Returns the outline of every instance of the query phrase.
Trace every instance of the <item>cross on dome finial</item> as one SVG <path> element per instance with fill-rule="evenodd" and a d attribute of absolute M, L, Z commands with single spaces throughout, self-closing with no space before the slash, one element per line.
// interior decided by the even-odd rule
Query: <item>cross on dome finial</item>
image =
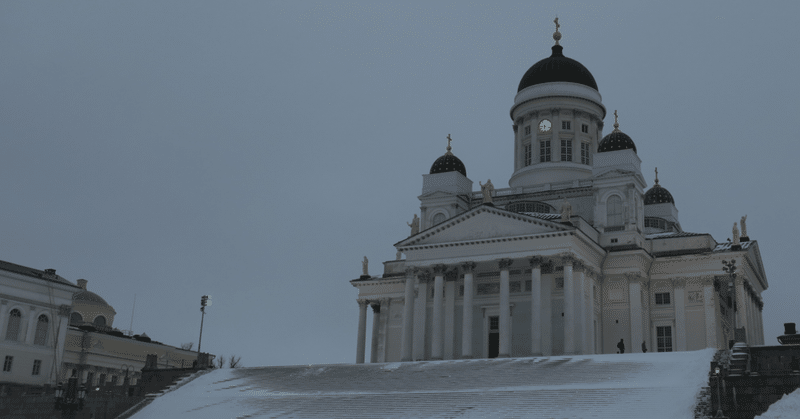
<path fill-rule="evenodd" d="M 556 26 L 556 30 L 553 35 L 553 39 L 555 40 L 555 45 L 559 45 L 559 40 L 561 39 L 561 35 L 559 31 L 560 25 L 558 21 L 558 17 L 556 17 L 554 21 L 554 22 Z"/>
<path fill-rule="evenodd" d="M 658 179 L 658 175 L 657 166 L 655 169 L 655 183 L 657 186 L 659 182 Z"/>
<path fill-rule="evenodd" d="M 619 131 L 619 127 L 618 118 L 617 110 L 615 110 L 614 113 L 615 118 L 615 122 L 613 126 L 614 126 L 614 131 Z"/>
<path fill-rule="evenodd" d="M 452 140 L 450 136 L 450 134 L 449 133 L 447 137 L 448 143 L 446 150 L 446 154 L 452 154 L 451 151 L 451 146 L 450 144 Z"/>

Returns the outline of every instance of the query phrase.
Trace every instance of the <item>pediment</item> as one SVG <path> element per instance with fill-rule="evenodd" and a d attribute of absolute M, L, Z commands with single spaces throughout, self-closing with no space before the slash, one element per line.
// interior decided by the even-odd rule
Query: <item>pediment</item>
<path fill-rule="evenodd" d="M 460 242 L 551 233 L 556 233 L 575 229 L 573 227 L 539 219 L 534 217 L 486 206 L 481 206 L 421 232 L 394 245 L 400 247 L 405 246 Z"/>
<path fill-rule="evenodd" d="M 635 173 L 632 171 L 615 168 L 610 168 L 600 172 L 593 177 L 596 179 L 611 178 L 630 175 Z"/>

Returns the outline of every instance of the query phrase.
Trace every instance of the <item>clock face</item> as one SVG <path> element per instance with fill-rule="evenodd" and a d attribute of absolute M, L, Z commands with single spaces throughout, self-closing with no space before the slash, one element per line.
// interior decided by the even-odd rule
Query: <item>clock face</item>
<path fill-rule="evenodd" d="M 544 119 L 539 123 L 538 127 L 540 132 L 549 132 L 551 128 L 551 123 L 548 119 Z"/>

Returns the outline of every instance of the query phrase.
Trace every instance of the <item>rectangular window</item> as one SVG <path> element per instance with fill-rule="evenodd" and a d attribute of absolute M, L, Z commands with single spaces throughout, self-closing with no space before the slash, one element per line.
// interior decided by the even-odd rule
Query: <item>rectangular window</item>
<path fill-rule="evenodd" d="M 561 140 L 561 161 L 572 161 L 572 141 L 570 140 Z"/>
<path fill-rule="evenodd" d="M 582 133 L 587 133 L 588 135 L 589 129 L 589 128 L 587 124 L 582 124 L 581 129 Z"/>
<path fill-rule="evenodd" d="M 526 126 L 525 128 L 524 126 L 524 135 L 526 135 L 526 136 L 531 134 L 531 128 L 530 126 Z"/>
<path fill-rule="evenodd" d="M 499 330 L 499 317 L 497 316 L 491 316 L 489 319 L 489 325 L 491 331 Z"/>
<path fill-rule="evenodd" d="M 656 327 L 657 335 L 657 352 L 672 352 L 672 345 L 671 326 L 660 326 Z"/>
<path fill-rule="evenodd" d="M 547 162 L 551 161 L 551 147 L 550 140 L 543 140 L 541 141 L 540 142 L 540 162 Z"/>
<path fill-rule="evenodd" d="M 526 280 L 525 283 L 525 291 L 528 292 L 532 291 L 532 280 Z"/>
<path fill-rule="evenodd" d="M 664 293 L 655 293 L 655 303 L 658 305 L 669 305 L 670 303 L 670 295 L 669 291 Z"/>
<path fill-rule="evenodd" d="M 569 121 L 562 121 L 562 130 L 571 130 L 571 122 Z"/>
<path fill-rule="evenodd" d="M 40 374 L 41 364 L 41 360 L 34 360 L 33 366 L 32 375 L 38 375 Z"/>
<path fill-rule="evenodd" d="M 4 364 L 3 369 L 4 372 L 11 372 L 12 364 L 13 360 L 13 356 L 5 356 Z"/>
<path fill-rule="evenodd" d="M 524 145 L 524 166 L 528 166 L 532 164 L 531 144 L 528 144 Z"/>
<path fill-rule="evenodd" d="M 590 164 L 590 158 L 589 160 L 590 152 L 590 143 L 585 142 L 581 142 L 581 164 L 591 165 Z"/>

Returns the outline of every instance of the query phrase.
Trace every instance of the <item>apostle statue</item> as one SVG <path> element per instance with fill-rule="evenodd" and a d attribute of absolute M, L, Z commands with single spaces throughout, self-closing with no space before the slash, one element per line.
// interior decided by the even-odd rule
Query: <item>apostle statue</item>
<path fill-rule="evenodd" d="M 492 203 L 492 193 L 494 190 L 494 188 L 492 184 L 490 179 L 488 179 L 486 184 L 481 184 L 480 180 L 479 183 L 480 188 L 481 186 L 481 191 L 483 195 L 483 203 Z"/>
<path fill-rule="evenodd" d="M 747 215 L 746 215 L 742 217 L 741 218 L 740 222 L 741 230 L 741 235 L 743 238 L 748 237 L 747 231 L 745 222 L 746 222 Z"/>
<path fill-rule="evenodd" d="M 732 229 L 733 241 L 733 246 L 738 246 L 740 245 L 739 232 L 736 221 L 735 221 Z"/>
<path fill-rule="evenodd" d="M 362 262 L 362 275 L 365 276 L 369 276 L 368 271 L 368 259 L 365 255 L 364 258 Z"/>
<path fill-rule="evenodd" d="M 410 236 L 412 236 L 419 233 L 419 219 L 415 213 L 411 222 L 406 224 L 410 227 L 411 227 L 411 232 Z"/>
<path fill-rule="evenodd" d="M 569 221 L 571 216 L 572 209 L 571 205 L 568 200 L 564 197 L 564 203 L 562 204 L 561 211 L 561 220 L 564 221 Z"/>

